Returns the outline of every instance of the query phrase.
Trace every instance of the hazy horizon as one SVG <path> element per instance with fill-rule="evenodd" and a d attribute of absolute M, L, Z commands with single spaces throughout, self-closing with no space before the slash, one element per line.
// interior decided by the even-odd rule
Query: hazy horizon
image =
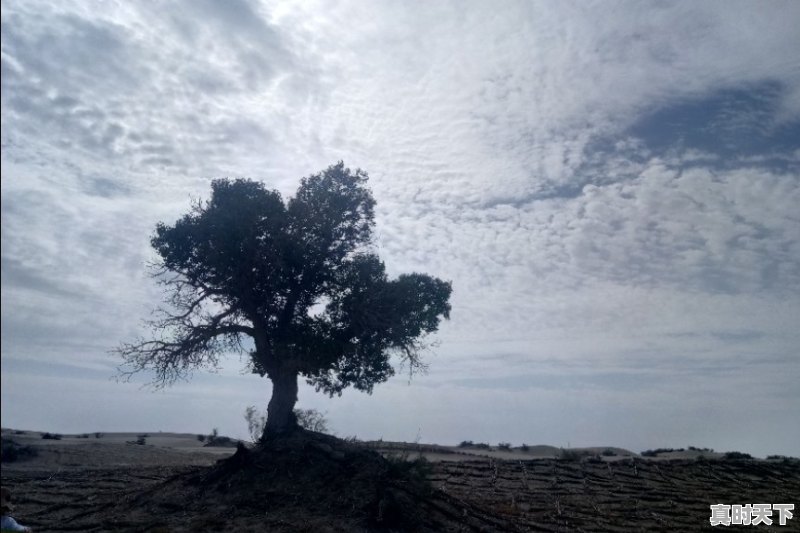
<path fill-rule="evenodd" d="M 257 178 L 289 198 L 301 179 L 340 160 L 368 172 L 376 201 L 376 247 L 390 274 L 424 272 L 453 282 L 452 317 L 433 338 L 429 373 L 409 379 L 402 371 L 370 396 L 351 390 L 332 400 L 301 385 L 299 406 L 327 413 L 331 429 L 341 436 L 447 444 L 464 440 L 572 446 L 616 446 L 633 450 L 693 446 L 763 455 L 800 455 L 800 427 L 790 422 L 800 411 L 800 9 L 799 2 L 544 2 L 466 3 L 175 1 L 121 4 L 35 0 L 2 3 L 2 426 L 68 433 L 123 431 L 211 432 L 246 438 L 245 407 L 266 408 L 271 386 L 232 355 L 219 370 L 155 393 L 141 388 L 147 377 L 125 384 L 111 379 L 119 362 L 109 351 L 148 332 L 141 325 L 162 298 L 145 265 L 155 257 L 148 242 L 158 221 L 172 223 L 190 208 L 191 198 L 209 198 L 211 179 L 226 177 Z"/>

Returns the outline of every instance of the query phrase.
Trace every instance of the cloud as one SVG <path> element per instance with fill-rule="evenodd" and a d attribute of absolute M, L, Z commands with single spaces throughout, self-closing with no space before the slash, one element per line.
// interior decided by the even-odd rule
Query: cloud
<path fill-rule="evenodd" d="M 271 135 L 260 126 L 257 118 L 234 103 L 239 96 L 270 88 L 279 76 L 291 76 L 295 66 L 292 53 L 284 47 L 281 35 L 246 2 L 229 3 L 223 10 L 215 3 L 165 4 L 163 13 L 154 11 L 154 3 L 120 11 L 102 8 L 93 13 L 73 12 L 41 2 L 9 7 L 3 19 L 3 87 L 4 109 L 15 128 L 4 131 L 4 143 L 12 143 L 18 157 L 31 152 L 30 141 L 59 151 L 72 150 L 89 159 L 125 161 L 128 168 L 149 173 L 163 169 L 175 174 L 208 172 L 210 164 L 216 173 L 229 164 L 232 152 L 251 153 L 257 148 L 269 150 Z M 196 60 L 198 52 L 203 54 L 203 61 Z"/>
<path fill-rule="evenodd" d="M 39 1 L 2 5 L 2 157 L 3 375 L 48 375 L 41 365 L 64 365 L 86 371 L 87 384 L 116 363 L 106 351 L 142 332 L 139 322 L 161 298 L 144 265 L 153 256 L 147 241 L 157 221 L 172 221 L 188 209 L 190 197 L 207 197 L 212 178 L 244 176 L 263 180 L 289 197 L 300 178 L 339 160 L 369 170 L 377 204 L 377 240 L 390 272 L 423 271 L 454 281 L 453 320 L 441 328 L 430 374 L 417 382 L 425 391 L 396 432 L 414 438 L 416 420 L 470 415 L 471 426 L 487 425 L 485 436 L 461 435 L 455 421 L 436 439 L 509 439 L 513 416 L 494 421 L 490 411 L 506 403 L 525 407 L 520 416 L 556 421 L 633 402 L 626 437 L 649 447 L 665 445 L 656 435 L 707 436 L 702 423 L 680 416 L 718 398 L 704 413 L 722 422 L 734 419 L 735 391 L 749 386 L 760 407 L 777 411 L 798 407 L 795 317 L 800 316 L 800 184 L 800 70 L 797 63 L 799 3 L 791 2 L 705 4 L 609 2 L 507 3 L 501 11 L 483 2 L 448 4 L 170 1 L 120 5 Z M 408 394 L 400 377 L 372 399 L 350 394 L 330 409 L 343 426 L 356 419 L 385 431 L 375 412 L 404 412 Z M 652 421 L 667 402 L 662 430 L 647 422 L 652 441 L 635 440 L 635 422 Z M 547 439 L 565 441 L 581 424 L 546 431 L 546 423 L 535 426 Z M 470 394 L 475 396 L 466 410 L 423 407 Z M 565 407 L 561 389 L 581 399 Z M 241 363 L 233 358 L 222 370 L 235 373 Z M 3 418 L 15 421 L 4 396 Z M 598 424 L 587 439 L 604 436 Z M 735 432 L 726 435 L 754 445 Z M 780 426 L 777 416 L 765 428 Z"/>

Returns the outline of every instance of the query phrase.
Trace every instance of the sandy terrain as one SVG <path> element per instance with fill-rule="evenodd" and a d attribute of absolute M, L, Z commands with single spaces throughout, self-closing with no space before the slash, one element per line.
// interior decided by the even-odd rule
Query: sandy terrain
<path fill-rule="evenodd" d="M 436 495 L 426 504 L 418 530 L 467 531 L 678 531 L 712 530 L 708 521 L 711 503 L 795 503 L 798 513 L 781 531 L 800 531 L 800 461 L 732 461 L 686 458 L 702 452 L 673 452 L 648 460 L 626 450 L 612 449 L 617 455 L 599 455 L 610 448 L 602 447 L 578 450 L 592 455 L 555 459 L 562 450 L 548 446 L 531 446 L 526 450 L 470 449 L 432 445 L 376 442 L 361 443 L 386 455 L 412 457 L 422 454 L 432 462 L 428 476 Z M 145 437 L 146 444 L 136 444 L 138 433 L 110 433 L 96 437 L 63 436 L 62 440 L 44 440 L 39 432 L 18 433 L 3 429 L 3 438 L 36 448 L 38 456 L 2 464 L 2 483 L 14 490 L 18 520 L 41 531 L 343 531 L 360 530 L 346 510 L 305 502 L 297 492 L 290 503 L 280 497 L 278 487 L 263 501 L 242 502 L 205 492 L 200 505 L 191 494 L 193 485 L 182 480 L 202 477 L 210 465 L 233 454 L 234 448 L 207 448 L 191 434 L 155 433 Z"/>
<path fill-rule="evenodd" d="M 23 446 L 30 445 L 37 447 L 39 455 L 33 460 L 14 463 L 12 467 L 17 469 L 66 468 L 76 467 L 81 468 L 143 466 L 195 466 L 212 465 L 216 460 L 233 454 L 234 447 L 207 447 L 193 434 L 159 432 L 155 433 L 138 433 L 134 432 L 90 434 L 63 434 L 59 440 L 41 438 L 43 432 L 2 429 L 3 438 L 9 438 Z M 403 455 L 411 459 L 422 456 L 431 461 L 461 461 L 485 458 L 516 461 L 559 457 L 563 450 L 557 447 L 545 445 L 531 445 L 524 451 L 518 447 L 504 450 L 495 446 L 488 448 L 450 446 L 381 441 L 365 441 L 363 445 L 387 455 Z M 587 456 L 599 455 L 608 449 L 616 454 L 602 459 L 610 461 L 636 456 L 632 451 L 614 447 L 571 448 L 570 451 Z M 138 436 L 145 436 L 145 445 L 137 445 Z"/>
<path fill-rule="evenodd" d="M 172 433 L 102 433 L 98 439 L 93 432 L 87 439 L 76 435 L 62 435 L 61 440 L 42 439 L 40 432 L 29 431 L 22 434 L 4 428 L 2 435 L 4 439 L 10 438 L 22 446 L 31 445 L 37 449 L 38 455 L 30 460 L 14 462 L 8 465 L 4 464 L 4 468 L 42 470 L 47 468 L 58 470 L 78 468 L 98 468 L 144 466 L 170 466 L 211 465 L 218 459 L 231 455 L 235 449 L 228 447 L 206 447 L 197 439 L 197 435 Z M 144 445 L 135 444 L 140 435 L 146 435 Z"/>

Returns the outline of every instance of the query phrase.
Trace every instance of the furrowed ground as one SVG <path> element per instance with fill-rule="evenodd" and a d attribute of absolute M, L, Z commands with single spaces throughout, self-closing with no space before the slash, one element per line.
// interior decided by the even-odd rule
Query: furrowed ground
<path fill-rule="evenodd" d="M 378 497 L 368 481 L 380 465 L 365 447 L 352 443 L 341 452 L 323 444 L 290 459 L 274 456 L 252 460 L 247 469 L 227 478 L 208 474 L 221 454 L 183 453 L 130 444 L 91 443 L 68 446 L 51 445 L 38 459 L 3 465 L 2 484 L 13 488 L 18 520 L 38 531 L 354 531 L 684 531 L 711 530 L 709 504 L 792 503 L 800 510 L 800 463 L 796 460 L 656 460 L 633 456 L 615 460 L 598 457 L 515 459 L 440 453 L 442 448 L 398 447 L 384 454 L 427 454 L 435 458 L 422 470 L 434 489 L 424 495 L 401 476 Z M 800 532 L 800 516 L 778 530 Z M 113 452 L 106 459 L 92 461 L 102 450 Z M 298 470 L 299 461 L 313 465 L 303 473 Z M 118 462 L 126 452 L 128 465 Z"/>

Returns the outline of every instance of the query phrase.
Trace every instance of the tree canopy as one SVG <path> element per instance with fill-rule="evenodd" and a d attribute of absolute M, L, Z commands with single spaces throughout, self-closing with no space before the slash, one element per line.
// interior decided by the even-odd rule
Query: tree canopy
<path fill-rule="evenodd" d="M 412 372 L 423 367 L 421 353 L 426 335 L 435 332 L 443 318 L 449 318 L 451 284 L 426 274 L 409 273 L 390 280 L 373 244 L 375 200 L 366 185 L 369 176 L 361 170 L 352 171 L 341 162 L 302 180 L 296 195 L 285 202 L 278 191 L 267 189 L 263 183 L 242 179 L 213 181 L 211 199 L 196 202 L 189 212 L 172 225 L 159 223 L 150 242 L 160 257 L 155 274 L 166 289 L 167 306 L 152 323 L 153 337 L 122 345 L 119 351 L 124 361 L 121 371 L 126 376 L 142 370 L 154 370 L 156 385 L 167 385 L 188 376 L 196 369 L 216 366 L 222 354 L 247 350 L 253 371 L 272 380 L 273 390 L 265 432 L 283 432 L 297 425 L 292 411 L 297 400 L 297 376 L 329 395 L 340 394 L 347 386 L 368 392 L 395 373 L 390 358 L 396 353 Z"/>

